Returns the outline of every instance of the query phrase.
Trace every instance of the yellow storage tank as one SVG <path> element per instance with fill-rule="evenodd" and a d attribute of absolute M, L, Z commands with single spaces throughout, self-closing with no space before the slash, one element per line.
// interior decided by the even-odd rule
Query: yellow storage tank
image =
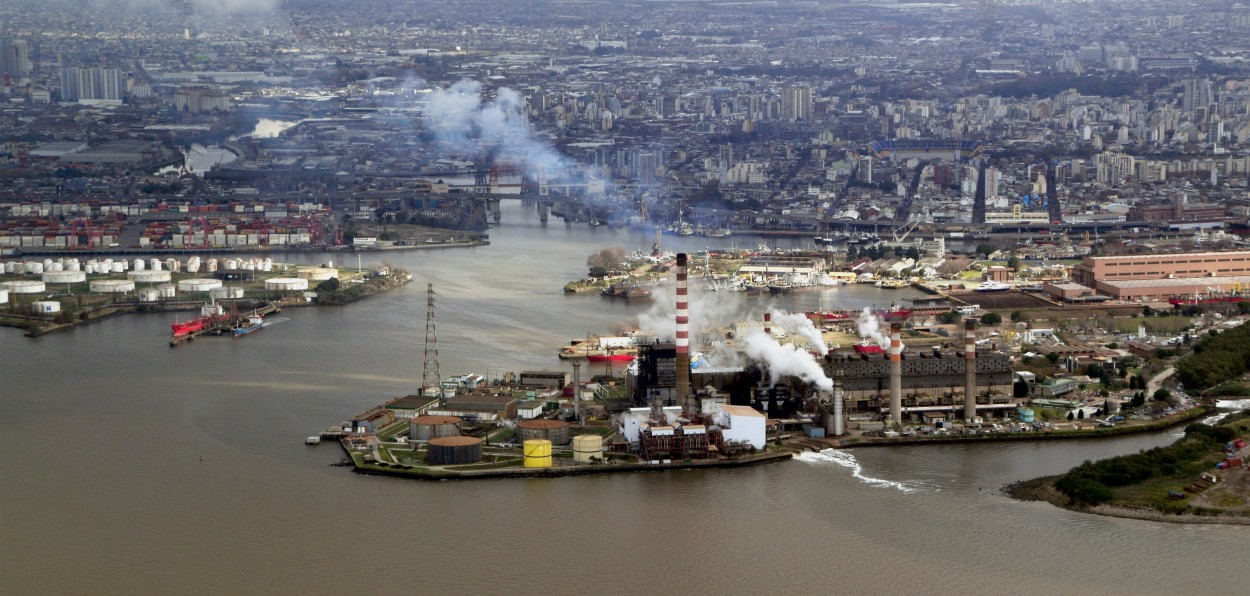
<path fill-rule="evenodd" d="M 543 439 L 530 439 L 523 442 L 524 468 L 542 468 L 551 467 L 552 463 L 552 446 L 551 441 Z"/>
<path fill-rule="evenodd" d="M 574 451 L 574 462 L 586 464 L 592 463 L 592 458 L 602 461 L 603 455 L 603 441 L 601 436 L 597 435 L 580 435 L 574 437 L 573 441 Z"/>

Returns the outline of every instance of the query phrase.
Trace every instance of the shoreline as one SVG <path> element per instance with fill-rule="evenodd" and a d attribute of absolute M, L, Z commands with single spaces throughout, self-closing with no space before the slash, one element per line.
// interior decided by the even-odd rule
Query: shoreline
<path fill-rule="evenodd" d="M 961 436 L 950 435 L 939 437 L 896 439 L 883 439 L 879 438 L 863 439 L 850 443 L 845 441 L 829 440 L 830 448 L 845 449 L 864 447 L 880 447 L 993 442 L 1067 440 L 1097 439 L 1131 435 L 1167 429 L 1207 414 L 1213 409 L 1209 406 L 1198 406 L 1174 416 L 1140 425 L 1111 427 L 1079 431 L 1039 431 L 1016 433 L 1004 433 L 993 435 Z"/>
<path fill-rule="evenodd" d="M 451 470 L 441 469 L 428 472 L 414 469 L 405 469 L 365 463 L 341 440 L 340 446 L 351 461 L 354 473 L 365 475 L 388 476 L 413 480 L 432 481 L 492 479 L 551 478 L 605 474 L 667 471 L 696 469 L 741 468 L 780 462 L 791 459 L 794 453 L 786 451 L 752 455 L 730 460 L 696 460 L 663 464 L 651 464 L 637 463 L 576 465 L 541 468 L 502 468 L 474 470 Z"/>
<path fill-rule="evenodd" d="M 490 245 L 489 239 L 428 244 L 424 243 L 398 246 L 366 248 L 347 247 L 338 249 L 327 246 L 283 247 L 277 248 L 273 245 L 263 247 L 257 246 L 247 246 L 215 248 L 127 248 L 84 250 L 22 250 L 18 253 L 1 255 L 3 259 L 22 259 L 26 257 L 113 257 L 135 255 L 187 255 L 278 254 L 325 253 L 363 253 L 433 249 L 444 248 L 467 248 Z"/>

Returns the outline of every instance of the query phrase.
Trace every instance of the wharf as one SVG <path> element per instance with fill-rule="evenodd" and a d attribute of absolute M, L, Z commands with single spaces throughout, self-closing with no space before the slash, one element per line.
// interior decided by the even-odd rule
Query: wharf
<path fill-rule="evenodd" d="M 274 303 L 268 303 L 248 313 L 241 314 L 237 317 L 231 317 L 225 320 L 206 327 L 198 331 L 192 332 L 185 335 L 171 337 L 170 343 L 170 347 L 177 347 L 185 343 L 192 341 L 198 337 L 205 334 L 217 334 L 226 330 L 241 318 L 244 319 L 251 317 L 262 317 L 274 313 L 280 312 L 280 307 Z"/>

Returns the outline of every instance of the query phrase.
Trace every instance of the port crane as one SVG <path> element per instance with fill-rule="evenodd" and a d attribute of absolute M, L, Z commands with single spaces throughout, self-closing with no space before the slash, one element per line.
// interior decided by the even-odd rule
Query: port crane
<path fill-rule="evenodd" d="M 912 218 L 907 222 L 892 231 L 893 241 L 897 243 L 905 242 L 912 231 L 914 231 L 917 226 L 924 221 L 923 216 L 917 216 Z"/>

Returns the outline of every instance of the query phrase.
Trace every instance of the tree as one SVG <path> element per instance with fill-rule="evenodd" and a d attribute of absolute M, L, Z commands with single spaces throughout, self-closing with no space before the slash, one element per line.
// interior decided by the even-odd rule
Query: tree
<path fill-rule="evenodd" d="M 1161 388 L 1154 392 L 1153 396 L 1154 400 L 1159 401 L 1166 401 L 1171 398 L 1171 394 L 1169 390 Z"/>
<path fill-rule="evenodd" d="M 338 278 L 332 277 L 319 283 L 315 288 L 317 292 L 336 292 L 340 287 L 340 282 Z"/>
<path fill-rule="evenodd" d="M 1145 391 L 1140 391 L 1134 395 L 1130 402 L 1131 407 L 1141 407 L 1145 402 Z"/>
<path fill-rule="evenodd" d="M 625 249 L 621 247 L 608 247 L 590 255 L 587 259 L 586 264 L 591 270 L 600 269 L 608 271 L 625 262 L 627 257 Z"/>
<path fill-rule="evenodd" d="M 981 317 L 980 321 L 983 325 L 994 326 L 1001 324 L 1003 318 L 998 313 L 990 312 Z"/>
<path fill-rule="evenodd" d="M 1103 368 L 1098 364 L 1090 364 L 1086 366 L 1085 374 L 1093 379 L 1101 379 L 1103 375 Z"/>
<path fill-rule="evenodd" d="M 1057 352 L 1048 352 L 1045 357 L 1052 365 L 1058 361 L 1060 357 Z"/>
<path fill-rule="evenodd" d="M 1084 420 L 1086 416 L 1083 409 L 1077 411 L 1077 419 L 1082 420 Z"/>
<path fill-rule="evenodd" d="M 1030 318 L 1028 314 L 1022 311 L 1013 311 L 1010 315 L 1011 321 L 1018 323 L 1023 322 L 1027 322 Z"/>
<path fill-rule="evenodd" d="M 1068 420 L 1071 421 L 1075 419 L 1075 416 L 1073 412 L 1068 412 L 1067 417 Z"/>
<path fill-rule="evenodd" d="M 946 311 L 948 312 L 939 313 L 936 318 L 939 323 L 947 325 L 959 323 L 961 317 L 959 313 L 955 311 Z"/>
<path fill-rule="evenodd" d="M 1020 268 L 1020 262 L 1019 258 L 1013 255 L 1008 259 L 1007 263 L 1007 267 L 1017 272 Z"/>

